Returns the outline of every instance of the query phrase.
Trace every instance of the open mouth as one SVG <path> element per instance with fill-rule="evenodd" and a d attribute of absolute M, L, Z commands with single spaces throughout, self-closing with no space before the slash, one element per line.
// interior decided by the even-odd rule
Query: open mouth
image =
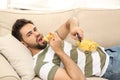
<path fill-rule="evenodd" d="M 43 37 L 38 37 L 37 42 L 40 44 L 44 44 L 44 41 Z"/>

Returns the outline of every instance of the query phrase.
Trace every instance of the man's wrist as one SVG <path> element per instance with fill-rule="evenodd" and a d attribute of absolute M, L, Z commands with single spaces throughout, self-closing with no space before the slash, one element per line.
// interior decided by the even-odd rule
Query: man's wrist
<path fill-rule="evenodd" d="M 59 37 L 63 40 L 63 39 L 59 33 L 58 31 L 55 31 Z"/>
<path fill-rule="evenodd" d="M 58 50 L 57 52 L 56 50 L 56 54 L 60 55 L 65 53 L 64 52 L 63 50 Z"/>

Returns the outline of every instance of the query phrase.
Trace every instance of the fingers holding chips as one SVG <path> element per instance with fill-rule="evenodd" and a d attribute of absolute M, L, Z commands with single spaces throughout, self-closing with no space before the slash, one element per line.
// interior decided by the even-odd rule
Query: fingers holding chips
<path fill-rule="evenodd" d="M 87 40 L 83 39 L 83 40 L 80 41 L 82 42 L 78 41 L 77 40 L 77 44 L 79 48 L 79 49 L 85 52 L 85 51 L 90 52 L 95 51 L 99 45 L 95 42 L 89 39 Z M 44 38 L 45 41 L 49 42 L 50 40 L 54 40 L 54 34 L 50 32 L 50 33 L 47 34 Z"/>
<path fill-rule="evenodd" d="M 51 32 L 47 34 L 44 38 L 44 40 L 48 42 L 54 38 L 53 32 L 52 34 Z"/>

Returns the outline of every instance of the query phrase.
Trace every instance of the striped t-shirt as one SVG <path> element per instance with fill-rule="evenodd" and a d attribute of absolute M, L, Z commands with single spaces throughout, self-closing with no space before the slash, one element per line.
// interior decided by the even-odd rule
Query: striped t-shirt
<path fill-rule="evenodd" d="M 71 58 L 79 67 L 85 75 L 86 77 L 95 76 L 102 76 L 105 72 L 107 68 L 109 60 L 109 57 L 104 50 L 104 48 L 100 47 L 98 47 L 96 51 L 91 53 L 88 53 L 88 54 L 81 51 L 76 47 L 67 42 L 64 41 L 63 49 L 66 54 L 71 57 Z M 55 73 L 59 67 L 63 67 L 64 66 L 61 61 L 60 59 L 55 53 L 49 45 L 45 48 L 45 49 L 41 51 L 37 54 L 33 56 L 34 62 L 35 72 L 41 79 L 46 80 L 53 80 Z"/>

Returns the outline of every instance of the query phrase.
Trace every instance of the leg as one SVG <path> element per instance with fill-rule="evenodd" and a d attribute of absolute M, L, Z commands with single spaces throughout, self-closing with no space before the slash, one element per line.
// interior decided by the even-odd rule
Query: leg
<path fill-rule="evenodd" d="M 104 77 L 110 80 L 120 80 L 120 67 L 119 69 L 120 63 L 120 46 L 117 46 L 113 47 L 106 49 L 106 51 L 110 57 L 110 60 L 108 68 L 106 72 L 103 77 Z"/>

